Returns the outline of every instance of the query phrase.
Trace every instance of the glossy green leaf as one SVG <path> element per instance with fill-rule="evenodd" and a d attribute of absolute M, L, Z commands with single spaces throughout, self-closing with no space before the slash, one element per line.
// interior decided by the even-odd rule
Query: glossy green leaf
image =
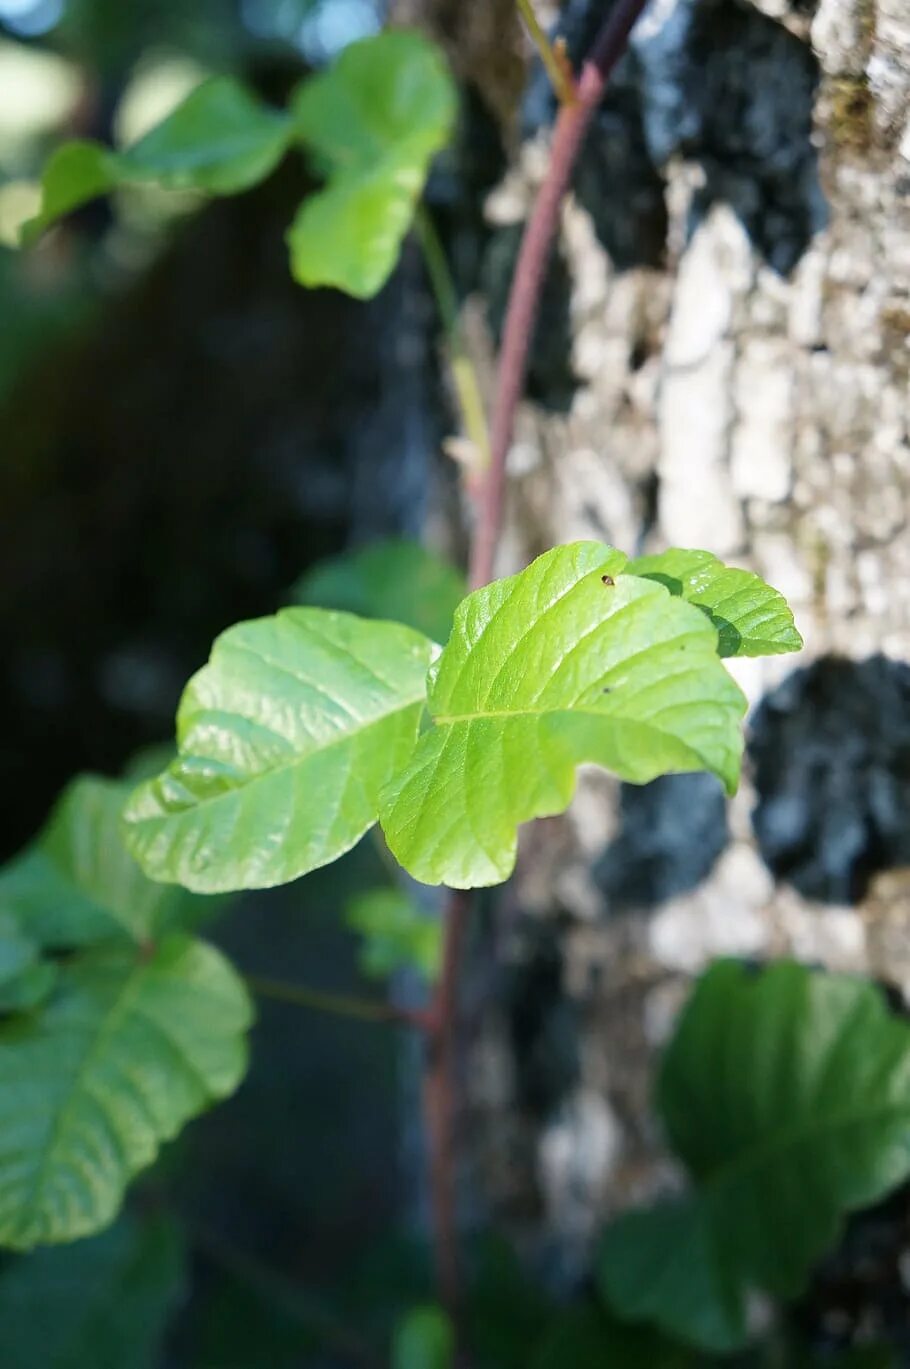
<path fill-rule="evenodd" d="M 175 1226 L 161 1218 L 143 1222 L 125 1216 L 101 1235 L 66 1247 L 40 1250 L 14 1259 L 0 1274 L 0 1344 L 4 1349 L 3 1362 L 13 1369 L 152 1369 L 159 1365 L 164 1331 L 182 1293 L 186 1273 L 183 1246 Z"/>
<path fill-rule="evenodd" d="M 622 575 L 623 554 L 597 543 L 578 543 L 548 551 L 523 572 L 472 593 L 457 610 L 452 638 L 430 673 L 428 703 L 434 725 L 423 734 L 409 762 L 383 792 L 381 820 L 391 851 L 416 879 L 463 888 L 499 883 L 512 872 L 519 823 L 564 811 L 572 797 L 576 765 L 587 761 L 604 765 L 624 779 L 641 784 L 663 773 L 706 769 L 715 772 L 732 792 L 737 782 L 742 748 L 740 722 L 746 702 L 717 657 L 716 632 L 704 614 L 652 581 Z"/>
<path fill-rule="evenodd" d="M 621 1217 L 606 1233 L 601 1264 L 602 1287 L 613 1309 L 633 1320 L 647 1320 L 710 1350 L 734 1349 L 746 1340 L 746 1296 L 753 1287 L 784 1298 L 799 1295 L 817 1259 L 836 1242 L 844 1214 L 876 1201 L 910 1175 L 910 1027 L 889 1012 L 879 991 L 870 984 L 783 961 L 756 975 L 737 963 L 719 962 L 700 980 L 666 1055 L 660 1077 L 658 1104 L 670 1142 L 691 1173 L 692 1191 L 679 1200 Z"/>
<path fill-rule="evenodd" d="M 709 552 L 674 548 L 659 554 L 638 558 L 628 563 L 626 573 L 654 579 L 706 612 L 718 630 L 718 643 L 721 656 L 763 656 L 799 651 L 803 644 L 791 611 L 782 595 L 753 573 L 743 569 L 726 566 Z"/>
<path fill-rule="evenodd" d="M 345 908 L 345 920 L 348 926 L 365 938 L 359 959 L 361 968 L 367 976 L 383 978 L 404 967 L 416 969 L 425 979 L 432 981 L 438 973 L 441 955 L 442 931 L 440 920 L 429 916 L 401 891 L 390 887 L 365 891 L 351 899 Z"/>
<path fill-rule="evenodd" d="M 147 878 L 127 851 L 121 833 L 121 812 L 131 788 L 125 783 L 84 775 L 65 789 L 48 822 L 34 843 L 0 870 L 0 906 L 13 916 L 22 933 L 45 948 L 73 948 L 114 940 L 141 943 L 173 928 L 193 926 L 214 909 L 215 901 L 199 899 L 181 889 L 164 887 Z"/>
<path fill-rule="evenodd" d="M 427 1305 L 410 1310 L 399 1324 L 394 1335 L 391 1361 L 392 1369 L 450 1369 L 454 1361 L 454 1335 L 448 1318 L 441 1308 L 431 1305 Z"/>
<path fill-rule="evenodd" d="M 292 608 L 268 618 L 236 625 L 217 638 L 210 661 L 186 687 L 178 714 L 178 757 L 158 778 L 139 787 L 125 811 L 128 844 L 149 876 L 206 892 L 278 885 L 331 861 L 350 848 L 377 819 L 379 789 L 406 761 L 415 743 L 433 644 L 408 628 L 315 609 Z"/>
<path fill-rule="evenodd" d="M 39 1013 L 7 1022 L 0 1029 L 0 1244 L 18 1249 L 75 1239 L 103 1228 L 116 1215 L 126 1184 L 190 1118 L 235 1089 L 246 1068 L 245 1032 L 252 1016 L 245 988 L 222 956 L 206 944 L 172 933 L 152 955 L 116 950 L 91 951 L 64 966 L 54 995 Z"/>
<path fill-rule="evenodd" d="M 415 32 L 391 30 L 347 46 L 331 69 L 302 83 L 293 101 L 293 118 L 298 135 L 308 145 L 326 178 L 325 189 L 305 199 L 288 234 L 293 275 L 303 286 L 332 285 L 364 299 L 375 294 L 391 274 L 423 188 L 431 160 L 450 138 L 456 110 L 454 87 L 439 50 Z"/>
<path fill-rule="evenodd" d="M 81 141 L 64 145 L 51 156 L 42 179 L 42 204 L 38 215 L 25 228 L 22 239 L 29 242 L 63 215 L 120 185 L 150 181 L 175 189 L 192 189 L 220 195 L 235 194 L 250 187 L 268 175 L 285 153 L 291 132 L 288 116 L 265 105 L 231 77 L 215 77 L 201 84 L 165 120 L 120 154 L 95 143 Z"/>
<path fill-rule="evenodd" d="M 295 585 L 292 595 L 294 602 L 349 611 L 367 617 L 401 622 L 423 633 L 434 641 L 444 643 L 449 635 L 455 610 L 466 592 L 465 580 L 452 565 L 417 543 L 404 540 L 386 540 L 324 560 L 307 572 Z"/>

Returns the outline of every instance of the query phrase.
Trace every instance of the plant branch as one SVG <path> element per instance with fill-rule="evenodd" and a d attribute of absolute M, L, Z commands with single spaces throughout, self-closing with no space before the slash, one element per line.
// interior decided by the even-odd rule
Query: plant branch
<path fill-rule="evenodd" d="M 569 185 L 572 169 L 592 116 L 602 98 L 611 72 L 625 49 L 629 34 L 649 0 L 617 0 L 577 80 L 574 103 L 561 106 L 554 132 L 549 166 L 524 232 L 510 292 L 503 329 L 491 430 L 491 462 L 478 496 L 478 521 L 471 544 L 470 586 L 477 588 L 491 580 L 504 509 L 506 461 L 513 435 L 515 414 L 524 384 L 529 349 L 536 323 L 540 296 L 557 227 L 562 200 Z"/>
<path fill-rule="evenodd" d="M 428 1028 L 427 1015 L 418 1011 L 409 1010 L 384 1002 L 374 1002 L 344 995 L 339 995 L 256 975 L 245 975 L 246 983 L 256 995 L 302 1008 L 360 1020 L 381 1022 L 424 1030 Z"/>
<path fill-rule="evenodd" d="M 553 89 L 562 104 L 572 104 L 575 99 L 575 89 L 570 67 L 561 49 L 555 48 L 541 26 L 531 0 L 517 0 L 518 8 L 550 80 Z"/>
<path fill-rule="evenodd" d="M 492 579 L 503 514 L 506 457 L 511 443 L 516 409 L 524 384 L 529 346 L 537 317 L 540 294 L 565 192 L 587 127 L 602 97 L 608 79 L 647 0 L 617 0 L 575 84 L 572 102 L 561 105 L 554 133 L 549 167 L 524 233 L 508 301 L 498 367 L 488 469 L 477 492 L 477 519 L 471 536 L 470 587 L 478 588 Z M 428 1016 L 427 1063 L 424 1085 L 424 1110 L 430 1161 L 430 1183 L 437 1276 L 441 1299 L 452 1316 L 459 1342 L 460 1280 L 458 1246 L 454 1133 L 457 1108 L 458 985 L 471 903 L 468 895 L 452 890 L 446 908 L 442 973 Z M 520 5 L 526 20 L 530 6 Z"/>
<path fill-rule="evenodd" d="M 490 465 L 490 440 L 485 407 L 475 367 L 466 347 L 460 321 L 457 295 L 443 248 L 431 218 L 424 207 L 419 206 L 415 220 L 415 231 L 424 259 L 427 275 L 448 340 L 449 364 L 465 434 L 471 443 L 475 457 L 471 464 L 472 474 L 483 475 Z"/>
<path fill-rule="evenodd" d="M 444 939 L 441 975 L 429 1017 L 428 1057 L 424 1081 L 424 1107 L 430 1168 L 430 1197 L 432 1210 L 437 1283 L 442 1300 L 457 1327 L 460 1298 L 455 1170 L 455 1133 L 458 1006 L 458 983 L 471 904 L 470 896 L 462 891 L 450 890 L 444 915 Z"/>

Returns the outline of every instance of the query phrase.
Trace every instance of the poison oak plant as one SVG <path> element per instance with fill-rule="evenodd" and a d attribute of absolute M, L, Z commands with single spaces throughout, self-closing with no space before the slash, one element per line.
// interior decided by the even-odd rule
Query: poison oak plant
<path fill-rule="evenodd" d="M 573 158 L 643 0 L 619 0 L 577 80 L 521 5 L 562 95 L 549 172 L 524 237 L 508 309 L 490 437 L 460 347 L 451 284 L 428 218 L 415 221 L 450 342 L 464 427 L 472 443 L 475 517 L 469 594 L 456 571 L 408 543 L 376 548 L 316 568 L 294 590 L 295 605 L 224 631 L 179 703 L 175 755 L 138 785 L 83 777 L 65 792 L 42 835 L 0 875 L 0 1243 L 18 1250 L 100 1232 L 117 1214 L 126 1184 L 193 1115 L 234 1089 L 244 1074 L 251 1007 L 241 976 L 196 933 L 222 894 L 283 884 L 337 859 L 377 825 L 389 852 L 413 880 L 448 887 L 442 930 L 424 918 L 403 886 L 373 891 L 352 903 L 347 920 L 365 939 L 365 968 L 380 976 L 408 962 L 434 985 L 428 1009 L 416 1015 L 295 990 L 303 1005 L 405 1022 L 426 1034 L 426 1118 L 440 1301 L 417 1308 L 401 1323 L 390 1353 L 398 1369 L 442 1369 L 455 1361 L 459 1322 L 472 1301 L 460 1274 L 455 1227 L 453 1114 L 459 971 L 472 890 L 510 877 L 521 824 L 568 807 L 578 764 L 593 762 L 636 784 L 676 771 L 711 771 L 732 794 L 739 780 L 745 700 L 723 659 L 794 652 L 802 643 L 784 598 L 755 575 L 689 549 L 635 559 L 595 541 L 555 547 L 516 575 L 490 582 L 502 511 L 505 461 L 544 269 Z M 783 964 L 755 978 L 722 964 L 698 988 L 662 1066 L 658 1109 L 693 1182 L 685 1199 L 620 1219 L 605 1236 L 600 1266 L 601 1305 L 545 1313 L 529 1344 L 516 1333 L 516 1365 L 695 1364 L 689 1345 L 727 1352 L 747 1340 L 746 1296 L 756 1288 L 787 1299 L 799 1291 L 847 1211 L 876 1198 L 910 1173 L 910 1035 L 868 986 Z M 289 150 L 302 148 L 325 181 L 288 228 L 291 268 L 298 281 L 369 297 L 387 280 L 414 219 L 431 161 L 452 135 L 457 99 L 440 53 L 417 34 L 397 31 L 350 46 L 331 69 L 304 81 L 283 112 L 268 108 L 232 79 L 209 80 L 138 144 L 118 152 L 85 141 L 64 146 L 47 163 L 40 214 L 25 230 L 29 241 L 87 199 L 135 181 L 234 195 L 263 179 Z M 139 1238 L 122 1224 L 95 1249 L 116 1298 L 121 1265 Z M 150 1267 L 173 1284 L 169 1238 L 156 1229 Z M 507 1369 L 502 1346 L 483 1362 Z M 49 1254 L 35 1276 L 55 1280 Z"/>

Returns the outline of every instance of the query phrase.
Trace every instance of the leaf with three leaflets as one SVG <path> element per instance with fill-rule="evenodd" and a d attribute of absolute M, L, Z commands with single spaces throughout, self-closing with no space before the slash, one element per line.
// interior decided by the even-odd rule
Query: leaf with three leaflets
<path fill-rule="evenodd" d="M 657 1104 L 673 1148 L 689 1169 L 694 1189 L 681 1199 L 620 1217 L 605 1234 L 600 1267 L 601 1289 L 618 1316 L 648 1321 L 709 1350 L 737 1349 L 747 1339 L 746 1296 L 753 1288 L 787 1299 L 802 1292 L 815 1261 L 834 1244 L 846 1213 L 875 1202 L 910 1175 L 910 1027 L 889 1012 L 878 989 L 867 983 L 782 961 L 757 974 L 733 962 L 718 962 L 699 982 L 666 1054 L 660 1074 Z"/>
<path fill-rule="evenodd" d="M 216 949 L 182 935 L 171 934 L 150 954 L 138 956 L 134 950 L 106 949 L 86 953 L 61 967 L 55 993 L 38 1014 L 12 1019 L 0 1027 L 0 1245 L 19 1249 L 74 1239 L 98 1231 L 116 1215 L 126 1184 L 190 1118 L 235 1089 L 246 1069 L 245 1033 L 251 1021 L 251 1007 L 243 983 Z"/>
<path fill-rule="evenodd" d="M 743 569 L 726 566 L 709 552 L 674 548 L 665 552 L 632 560 L 625 566 L 625 573 L 656 580 L 674 593 L 704 610 L 718 630 L 718 648 L 721 656 L 764 656 L 798 651 L 804 646 L 790 609 L 782 595 L 753 573 Z"/>
<path fill-rule="evenodd" d="M 380 787 L 404 765 L 414 746 L 425 695 L 426 672 L 435 648 L 429 640 L 402 625 L 370 621 L 317 609 L 291 608 L 271 617 L 235 625 L 216 639 L 209 663 L 187 684 L 178 713 L 178 757 L 160 776 L 140 786 L 124 810 L 128 845 L 147 874 L 203 893 L 280 885 L 333 860 L 352 847 L 377 819 Z"/>
<path fill-rule="evenodd" d="M 293 275 L 304 286 L 334 286 L 362 299 L 374 296 L 386 281 L 396 264 L 402 240 L 410 227 L 432 158 L 449 141 L 456 113 L 455 90 L 439 49 L 415 32 L 391 30 L 349 45 L 329 70 L 303 82 L 292 101 L 293 127 L 326 177 L 326 188 L 304 200 L 288 235 Z"/>
<path fill-rule="evenodd" d="M 626 557 L 598 543 L 576 543 L 547 552 L 521 573 L 474 592 L 458 608 L 450 641 L 429 673 L 428 705 L 433 724 L 382 794 L 381 820 L 389 847 L 402 865 L 418 880 L 464 888 L 495 884 L 507 878 L 514 866 L 518 826 L 529 819 L 563 812 L 572 797 L 576 765 L 597 762 L 629 781 L 643 783 L 665 773 L 705 769 L 717 774 L 730 792 L 736 787 L 743 745 L 740 726 L 746 700 L 717 657 L 717 634 L 704 614 L 652 581 L 621 574 Z"/>
<path fill-rule="evenodd" d="M 30 243 L 63 215 L 122 185 L 152 181 L 172 189 L 193 189 L 217 195 L 237 194 L 267 177 L 287 150 L 291 134 L 289 116 L 263 104 L 243 86 L 229 77 L 215 77 L 198 86 L 168 117 L 125 151 L 119 153 L 91 141 L 78 141 L 60 146 L 47 162 L 42 179 L 42 203 L 38 215 L 23 227 L 22 242 Z"/>

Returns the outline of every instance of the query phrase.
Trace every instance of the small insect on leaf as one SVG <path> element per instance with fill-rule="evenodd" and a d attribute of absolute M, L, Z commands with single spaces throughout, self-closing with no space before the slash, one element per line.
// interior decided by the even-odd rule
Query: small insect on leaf
<path fill-rule="evenodd" d="M 603 574 L 601 577 L 602 583 L 607 587 L 615 587 L 615 580 L 610 574 Z"/>

